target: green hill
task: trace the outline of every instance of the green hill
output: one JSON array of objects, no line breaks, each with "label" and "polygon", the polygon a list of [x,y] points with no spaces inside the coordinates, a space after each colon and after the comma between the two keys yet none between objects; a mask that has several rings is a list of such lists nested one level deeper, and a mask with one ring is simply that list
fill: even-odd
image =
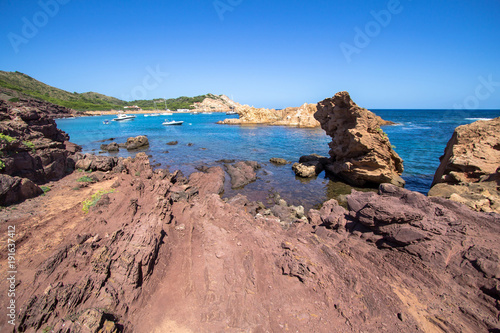
[{"label": "green hill", "polygon": [[[112,97],[94,92],[78,93],[73,93],[57,88],[48,85],[20,72],[12,72],[0,71],[0,95],[4,95],[8,99],[13,99],[21,97],[34,98],[43,100],[80,111],[121,109],[125,106],[136,105],[147,110],[154,110],[156,101],[158,109],[165,109],[164,99],[144,100],[140,100],[128,102]],[[181,97],[173,99],[167,99],[167,107],[172,110],[183,109],[192,109],[191,105],[196,102],[201,102],[207,97],[217,97],[217,95],[208,94],[194,97]]]}]

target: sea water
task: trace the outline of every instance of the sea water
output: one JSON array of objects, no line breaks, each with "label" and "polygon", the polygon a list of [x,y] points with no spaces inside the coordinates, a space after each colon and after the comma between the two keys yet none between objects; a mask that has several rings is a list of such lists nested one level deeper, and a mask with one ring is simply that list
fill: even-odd
[{"label": "sea water", "polygon": [[[350,188],[339,182],[331,181],[322,173],[317,178],[305,180],[295,177],[290,165],[282,166],[275,166],[268,162],[270,158],[277,157],[296,162],[303,155],[314,153],[328,157],[330,139],[321,128],[310,129],[278,126],[236,125],[218,125],[217,121],[238,116],[229,116],[223,113],[197,114],[184,113],[168,116],[146,117],[138,114],[134,121],[111,122],[113,116],[82,117],[73,119],[57,119],[57,126],[70,135],[70,141],[83,146],[83,153],[92,152],[98,154],[103,140],[112,139],[119,143],[125,142],[127,138],[146,134],[150,143],[149,148],[144,151],[151,156],[151,163],[161,168],[167,168],[171,171],[179,169],[187,176],[196,171],[196,167],[203,165],[210,166],[223,165],[222,160],[253,160],[262,163],[262,168],[258,173],[258,180],[239,190],[232,190],[227,178],[224,196],[230,196],[241,193],[255,200],[265,201],[277,192],[290,204],[303,205],[307,208],[313,207],[328,199],[334,193],[350,192]],[[383,127],[396,151],[404,160],[404,172],[402,176],[406,182],[406,188],[426,194],[430,187],[435,172],[440,163],[439,158],[443,153],[447,143],[456,127],[483,119],[490,119],[500,116],[500,110],[457,111],[443,110],[371,110],[384,119],[393,121],[399,125]],[[108,155],[124,157],[135,156],[136,152],[130,152],[120,148],[120,152]],[[165,126],[161,124],[166,120],[184,121],[182,126]],[[173,141],[178,141],[177,145],[166,145]],[[110,124],[103,124],[106,119]]]}]

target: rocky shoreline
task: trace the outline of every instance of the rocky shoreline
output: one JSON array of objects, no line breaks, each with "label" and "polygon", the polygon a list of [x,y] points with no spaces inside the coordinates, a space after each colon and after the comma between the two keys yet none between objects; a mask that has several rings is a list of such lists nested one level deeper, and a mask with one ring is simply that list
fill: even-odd
[{"label": "rocky shoreline", "polygon": [[[8,226],[15,226],[17,263],[15,328],[0,316],[0,329],[24,332],[135,332],[298,331],[302,332],[361,331],[412,332],[424,331],[471,332],[500,330],[500,272],[500,215],[494,212],[497,206],[490,204],[490,211],[444,198],[430,197],[398,187],[402,164],[385,137],[376,118],[355,104],[344,91],[318,104],[317,120],[332,138],[330,158],[312,157],[301,159],[300,164],[322,165],[347,181],[357,184],[378,184],[378,193],[353,191],[346,198],[346,209],[333,199],[324,203],[321,209],[305,211],[299,206],[292,206],[278,196],[269,207],[241,196],[221,199],[227,172],[235,189],[253,181],[259,164],[248,161],[227,161],[223,167],[202,168],[187,178],[177,171],[153,170],[147,155],[139,152],[134,159],[82,154],[41,110],[0,101],[0,130],[3,134],[1,149],[6,166],[0,173],[3,188],[5,179],[19,179],[40,190],[43,184],[51,189],[43,196],[19,197],[11,202],[24,202],[2,209],[0,278],[6,278]],[[496,163],[499,127],[498,118],[490,122],[479,122],[458,129],[447,148],[434,182],[451,181],[450,187],[485,183],[498,185],[498,168],[490,168]],[[6,293],[1,293],[0,304],[6,307],[9,300]],[[1,198],[8,198],[13,189],[8,187]],[[471,150],[481,163],[472,163]],[[285,165],[288,161],[275,159],[274,163]]]}]

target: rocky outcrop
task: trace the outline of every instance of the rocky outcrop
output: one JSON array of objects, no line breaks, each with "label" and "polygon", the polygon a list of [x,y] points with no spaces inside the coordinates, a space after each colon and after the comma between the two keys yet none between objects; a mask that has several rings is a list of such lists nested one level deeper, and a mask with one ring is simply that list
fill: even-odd
[{"label": "rocky outcrop", "polygon": [[379,126],[379,121],[373,113],[356,105],[351,99],[347,92],[339,92],[332,98],[326,99],[318,104],[318,110],[315,114],[315,118],[320,122],[321,126],[332,139],[330,146],[331,163],[325,167],[327,171],[349,183],[356,186],[372,186],[383,183],[391,183],[398,186],[404,186],[405,182],[400,176],[403,171],[403,161],[392,148],[388,137]]},{"label": "rocky outcrop", "polygon": [[471,124],[457,127],[445,149],[444,155],[440,158],[441,162],[434,177],[433,186],[429,192],[429,196],[441,196],[465,204],[475,210],[488,212],[493,211],[500,213],[500,193],[499,189],[500,181],[500,118],[487,121],[478,121]]},{"label": "rocky outcrop", "polygon": [[35,184],[31,180],[24,178],[17,177],[13,177],[4,174],[0,174],[0,205],[6,206],[26,200],[37,196],[43,193],[42,189]]},{"label": "rocky outcrop", "polygon": [[226,170],[229,175],[231,179],[231,184],[233,189],[242,188],[248,184],[256,180],[257,179],[256,170],[262,167],[257,162],[253,161],[241,161],[233,164],[225,164]]},{"label": "rocky outcrop", "polygon": [[126,149],[129,150],[135,150],[144,148],[149,147],[149,141],[147,137],[142,135],[141,136],[133,137],[128,138],[126,144]]},{"label": "rocky outcrop", "polygon": [[285,160],[287,159],[279,158],[271,158],[270,161],[272,164],[277,165],[286,165],[291,163],[292,162]]},{"label": "rocky outcrop", "polygon": [[291,107],[280,110],[261,108],[257,108],[246,105],[236,108],[236,112],[240,115],[238,119],[228,119],[218,122],[220,124],[236,125],[247,124],[259,124],[283,126],[308,127],[319,127],[318,121],[314,118],[314,114],[316,111],[316,104],[305,104],[300,107]]},{"label": "rocky outcrop", "polygon": [[224,95],[209,95],[209,97],[205,98],[202,102],[196,103],[192,105],[195,111],[202,112],[227,112],[235,110],[237,108],[241,107],[241,104],[235,102],[226,96]]},{"label": "rocky outcrop", "polygon": [[[79,146],[69,143],[69,136],[58,128],[52,117],[64,115],[68,115],[69,110],[49,103],[30,100],[12,103],[0,100],[0,173],[14,177],[25,178],[36,184],[42,184],[48,181],[60,179],[68,173],[74,171],[75,161],[72,157],[73,153],[82,150]],[[22,195],[14,195],[19,200],[27,197]],[[0,201],[0,206],[8,203]],[[22,184],[30,184],[30,182],[23,181]],[[34,194],[40,191],[29,191]],[[13,204],[12,200],[7,201]]]},{"label": "rocky outcrop", "polygon": [[[15,330],[26,332],[48,330],[68,332],[90,331],[159,332],[281,331],[316,332],[346,331],[427,332],[493,332],[500,329],[498,315],[499,289],[500,223],[499,215],[474,212],[461,205],[442,198],[431,198],[387,184],[380,186],[378,194],[354,192],[347,198],[348,209],[342,208],[333,200],[325,203],[321,209],[309,211],[307,220],[301,207],[288,206],[281,198],[269,210],[240,196],[223,200],[219,195],[225,172],[219,167],[192,174],[188,180],[179,173],[152,169],[144,152],[123,161],[124,169],[83,194],[70,190],[52,190],[49,195],[64,197],[65,207],[52,204],[46,214],[42,212],[45,198],[39,196],[38,210],[12,220],[21,241],[15,244],[19,264],[16,288],[16,303],[19,307]],[[81,200],[95,193],[103,194],[85,214],[81,211]],[[0,320],[0,328],[10,327],[4,315]],[[0,293],[0,304],[6,304],[7,293]],[[30,206],[20,204],[17,215]],[[66,203],[73,201],[77,203],[73,208]],[[34,223],[37,233],[29,230]],[[61,236],[54,228],[63,229]]]}]

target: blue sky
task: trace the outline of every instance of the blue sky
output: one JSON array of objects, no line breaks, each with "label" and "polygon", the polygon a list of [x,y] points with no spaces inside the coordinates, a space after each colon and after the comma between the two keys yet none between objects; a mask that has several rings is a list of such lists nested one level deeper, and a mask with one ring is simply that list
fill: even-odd
[{"label": "blue sky", "polygon": [[225,94],[242,103],[262,107],[280,108],[318,102],[343,90],[349,91],[356,104],[369,108],[500,108],[500,0],[446,0],[434,1],[412,0],[350,0],[283,1],[261,0],[106,1],[102,0],[2,0],[0,4],[0,70],[23,72],[45,83],[73,92],[95,91],[123,99],[191,96],[208,93]]}]

